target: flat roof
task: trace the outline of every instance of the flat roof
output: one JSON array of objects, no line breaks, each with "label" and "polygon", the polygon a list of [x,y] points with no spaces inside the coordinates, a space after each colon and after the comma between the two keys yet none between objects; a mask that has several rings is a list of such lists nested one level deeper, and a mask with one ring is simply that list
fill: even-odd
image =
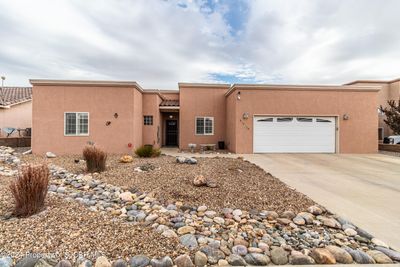
[{"label": "flat roof", "polygon": [[262,84],[233,84],[230,88],[226,93],[225,96],[229,96],[231,93],[237,89],[244,90],[248,89],[253,90],[299,90],[322,91],[326,91],[330,90],[335,91],[378,91],[382,88],[379,86],[365,86],[343,85],[284,85]]},{"label": "flat roof", "polygon": [[137,82],[133,81],[115,81],[93,80],[64,80],[42,79],[30,79],[29,82],[33,85],[57,85],[72,86],[76,85],[81,86],[106,86],[127,87],[132,86],[143,92],[143,89]]},{"label": "flat roof", "polygon": [[215,88],[217,87],[222,88],[226,88],[226,89],[230,88],[231,85],[230,84],[216,83],[191,83],[181,82],[183,83],[178,83],[179,88],[189,88],[193,87],[210,88]]},{"label": "flat roof", "polygon": [[400,78],[395,78],[397,79],[389,80],[357,80],[344,84],[345,85],[352,85],[358,83],[381,83],[388,84],[400,81]]}]

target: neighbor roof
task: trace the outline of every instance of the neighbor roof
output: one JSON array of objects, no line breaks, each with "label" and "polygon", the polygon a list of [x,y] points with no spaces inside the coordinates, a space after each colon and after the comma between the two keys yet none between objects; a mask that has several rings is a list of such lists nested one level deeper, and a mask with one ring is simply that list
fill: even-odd
[{"label": "neighbor roof", "polygon": [[161,107],[179,107],[179,100],[163,100],[160,104]]},{"label": "neighbor roof", "polygon": [[0,95],[0,107],[7,107],[18,104],[24,102],[32,100],[32,88],[30,87],[0,87],[1,88]]}]

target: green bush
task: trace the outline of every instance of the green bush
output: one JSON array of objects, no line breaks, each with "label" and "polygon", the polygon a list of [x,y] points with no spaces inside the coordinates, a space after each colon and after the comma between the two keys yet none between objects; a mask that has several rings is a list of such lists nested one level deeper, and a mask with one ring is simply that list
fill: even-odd
[{"label": "green bush", "polygon": [[156,157],[160,156],[161,152],[161,150],[159,149],[154,149],[152,146],[148,145],[144,145],[135,150],[135,154],[139,157]]}]

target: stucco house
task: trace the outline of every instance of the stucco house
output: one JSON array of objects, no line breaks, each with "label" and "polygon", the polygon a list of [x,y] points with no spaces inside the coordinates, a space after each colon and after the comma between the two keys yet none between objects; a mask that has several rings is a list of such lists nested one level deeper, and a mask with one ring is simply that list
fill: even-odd
[{"label": "stucco house", "polygon": [[[32,87],[0,87],[0,131],[1,137],[7,137],[6,128],[10,128],[21,129],[31,128],[32,120]],[[26,134],[16,130],[9,136],[16,136]]]},{"label": "stucco house", "polygon": [[[390,100],[400,101],[400,78],[396,79],[390,80],[359,80],[348,83],[345,85],[357,85],[378,86],[382,88],[378,93],[378,104],[384,107],[388,106],[387,101]],[[383,113],[379,113],[378,139],[382,142],[384,137],[392,135],[393,131],[388,127],[384,121],[385,117]]]},{"label": "stucco house", "polygon": [[95,143],[110,153],[128,153],[140,146],[151,143],[154,147],[169,146],[177,146],[182,149],[188,149],[189,144],[216,144],[223,141],[228,150],[237,153],[376,153],[378,148],[378,98],[382,84],[353,84],[336,86],[296,85],[226,84],[178,83],[179,90],[145,90],[137,82],[115,81],[33,80],[29,80],[33,86],[32,141],[32,153],[41,154],[50,151],[59,154],[79,154],[87,143]]}]

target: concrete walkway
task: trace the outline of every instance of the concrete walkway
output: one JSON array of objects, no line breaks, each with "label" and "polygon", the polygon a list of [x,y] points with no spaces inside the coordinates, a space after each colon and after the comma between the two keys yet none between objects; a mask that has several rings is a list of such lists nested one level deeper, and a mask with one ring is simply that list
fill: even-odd
[{"label": "concrete walkway", "polygon": [[[231,154],[223,155],[218,156],[235,157],[241,156],[254,163],[292,187],[305,194],[331,211],[351,221],[397,250],[400,250],[400,157],[396,157],[379,154],[357,155],[333,154],[251,154],[241,155]],[[176,149],[166,149],[164,153],[175,156],[184,154],[178,153]],[[188,156],[203,157],[209,157],[216,156],[215,154],[186,154]]]}]

